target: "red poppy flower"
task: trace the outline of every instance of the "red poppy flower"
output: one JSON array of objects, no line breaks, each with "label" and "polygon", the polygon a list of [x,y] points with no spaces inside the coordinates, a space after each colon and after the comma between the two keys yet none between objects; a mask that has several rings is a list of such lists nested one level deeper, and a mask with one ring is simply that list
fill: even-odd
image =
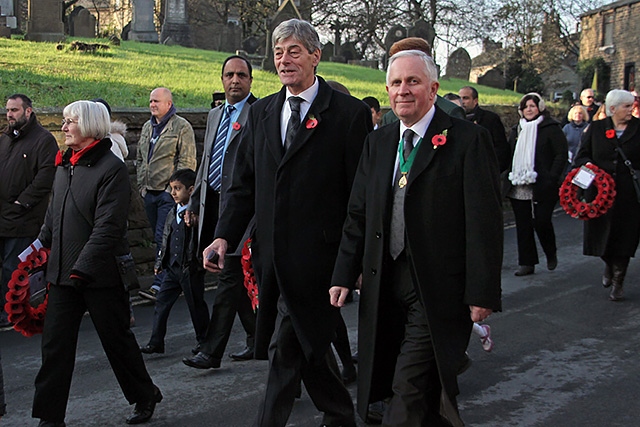
[{"label": "red poppy flower", "polygon": [[609,129],[605,131],[606,138],[611,139],[613,139],[614,138],[616,134],[614,129]]},{"label": "red poppy flower", "polygon": [[444,145],[446,142],[446,136],[442,134],[436,134],[438,135],[434,135],[431,141],[434,147],[434,149],[439,146]]},{"label": "red poppy flower", "polygon": [[236,130],[237,131],[241,129],[241,124],[238,122],[234,122],[232,125],[233,130]]},{"label": "red poppy flower", "polygon": [[318,121],[312,114],[307,121],[305,126],[307,129],[311,129],[316,127],[318,125]]}]

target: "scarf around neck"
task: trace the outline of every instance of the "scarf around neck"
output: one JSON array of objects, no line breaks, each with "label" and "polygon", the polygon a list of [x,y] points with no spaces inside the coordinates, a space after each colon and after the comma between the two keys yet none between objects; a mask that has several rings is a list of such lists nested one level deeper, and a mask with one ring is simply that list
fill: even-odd
[{"label": "scarf around neck", "polygon": [[176,114],[176,109],[173,104],[170,109],[159,123],[154,116],[151,117],[152,133],[152,139],[158,137],[161,133],[171,117]]},{"label": "scarf around neck", "polygon": [[536,183],[537,173],[534,169],[535,155],[538,125],[544,120],[544,116],[540,115],[536,120],[531,121],[521,118],[519,122],[519,126],[521,130],[518,136],[514,152],[512,163],[512,170],[509,174],[509,179],[513,185],[524,185]]}]

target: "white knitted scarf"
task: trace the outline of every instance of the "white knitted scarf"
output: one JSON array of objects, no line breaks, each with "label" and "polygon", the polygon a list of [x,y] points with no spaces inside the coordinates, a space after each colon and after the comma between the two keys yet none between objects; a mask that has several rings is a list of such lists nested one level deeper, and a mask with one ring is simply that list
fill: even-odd
[{"label": "white knitted scarf", "polygon": [[512,162],[512,170],[509,174],[509,179],[513,185],[523,185],[536,183],[537,173],[534,169],[535,154],[538,125],[544,120],[544,116],[540,115],[535,121],[527,121],[523,118],[520,119],[519,125],[521,129],[517,141]]}]

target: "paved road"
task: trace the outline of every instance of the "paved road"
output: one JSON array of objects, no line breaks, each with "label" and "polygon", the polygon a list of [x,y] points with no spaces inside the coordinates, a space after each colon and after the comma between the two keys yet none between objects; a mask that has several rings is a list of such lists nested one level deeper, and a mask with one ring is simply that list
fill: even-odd
[{"label": "paved road", "polygon": [[[639,392],[640,378],[640,290],[637,285],[640,267],[636,261],[630,267],[626,302],[609,303],[606,292],[599,284],[601,261],[581,256],[581,223],[558,213],[556,220],[559,248],[559,268],[553,272],[546,271],[544,258],[535,275],[522,278],[512,276],[516,268],[515,230],[508,225],[505,232],[505,257],[503,271],[504,311],[489,318],[496,344],[492,354],[484,353],[476,336],[472,336],[469,352],[474,362],[472,367],[460,377],[460,408],[467,425],[477,427],[528,426],[640,426]],[[179,300],[171,314],[165,355],[145,356],[149,371],[165,395],[150,426],[242,427],[251,425],[264,385],[266,361],[237,362],[224,361],[220,370],[197,371],[184,366],[181,361],[195,342],[184,301]],[[82,324],[76,367],[66,421],[70,427],[93,426],[121,426],[130,411],[111,372],[89,318]],[[39,337],[25,338],[11,330],[0,333],[9,414],[0,423],[9,426],[34,426],[38,423],[30,417],[34,378],[40,363]],[[319,425],[322,420],[304,392],[302,399],[296,402],[289,426],[310,427]],[[139,304],[135,309],[137,324],[134,331],[142,345],[149,339],[153,306]],[[344,313],[355,350],[356,303],[347,306]],[[244,340],[240,326],[236,325],[227,351],[241,350]],[[349,388],[355,396],[355,385]],[[206,297],[211,300],[213,290]]]}]

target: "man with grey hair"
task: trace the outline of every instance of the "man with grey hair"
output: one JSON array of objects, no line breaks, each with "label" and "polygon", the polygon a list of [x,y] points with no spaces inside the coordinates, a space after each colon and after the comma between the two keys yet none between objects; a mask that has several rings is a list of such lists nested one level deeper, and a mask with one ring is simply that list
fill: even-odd
[{"label": "man with grey hair", "polygon": [[367,138],[351,192],[349,207],[329,292],[331,303],[340,308],[359,274],[363,273],[359,317],[359,357],[358,412],[366,419],[369,403],[390,398],[382,423],[391,426],[462,426],[456,402],[458,388],[456,376],[463,362],[473,323],[484,320],[494,311],[501,310],[502,217],[498,166],[488,131],[465,120],[450,117],[434,105],[438,88],[437,71],[432,59],[423,52],[408,49],[392,56],[387,73],[387,88],[391,107],[400,121],[372,133]]},{"label": "man with grey hair", "polygon": [[[326,298],[347,207],[348,198],[365,137],[372,129],[371,114],[367,106],[360,100],[334,90],[314,72],[321,58],[321,45],[315,29],[305,21],[291,19],[280,24],[273,32],[274,63],[283,87],[280,92],[257,101],[253,104],[242,136],[227,202],[220,215],[213,242],[204,252],[205,268],[215,272],[224,267],[225,255],[237,247],[250,220],[255,214],[255,229],[251,249],[260,295],[255,345],[255,358],[269,358],[270,362],[266,391],[255,424],[261,427],[286,425],[302,380],[309,395],[318,409],[324,413],[323,424],[329,426],[355,426],[353,403],[342,381],[330,344],[335,335],[340,313]],[[215,253],[220,260],[209,259]]]}]

